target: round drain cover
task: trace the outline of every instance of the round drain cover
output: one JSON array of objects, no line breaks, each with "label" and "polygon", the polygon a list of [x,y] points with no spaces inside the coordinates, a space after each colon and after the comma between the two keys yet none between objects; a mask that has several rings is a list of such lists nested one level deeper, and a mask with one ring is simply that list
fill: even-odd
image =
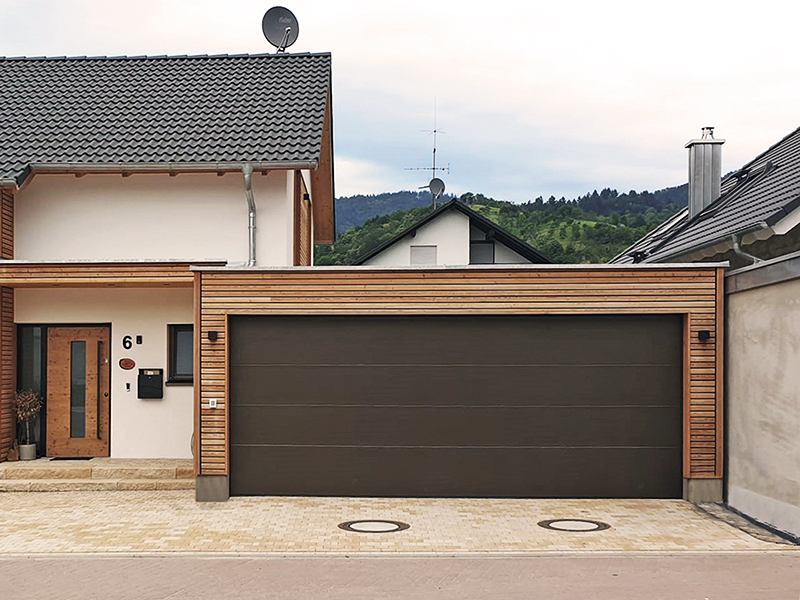
[{"label": "round drain cover", "polygon": [[343,530],[361,533],[387,533],[400,531],[410,528],[408,524],[399,521],[379,520],[358,520],[341,523],[337,526]]},{"label": "round drain cover", "polygon": [[588,532],[605,530],[611,528],[608,524],[603,522],[583,519],[555,519],[538,522],[538,525],[544,528],[558,531],[577,532]]}]

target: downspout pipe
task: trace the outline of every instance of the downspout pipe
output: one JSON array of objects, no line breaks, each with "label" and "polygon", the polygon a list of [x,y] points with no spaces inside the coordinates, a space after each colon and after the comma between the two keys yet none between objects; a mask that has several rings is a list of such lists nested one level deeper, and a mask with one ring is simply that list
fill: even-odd
[{"label": "downspout pipe", "polygon": [[251,267],[256,265],[256,206],[252,190],[252,182],[253,166],[249,164],[245,164],[242,168],[245,189],[248,207],[248,220],[249,248],[247,266]]},{"label": "downspout pipe", "polygon": [[741,234],[733,234],[731,237],[733,244],[733,249],[735,254],[740,257],[746,260],[750,261],[750,264],[755,264],[759,263],[764,262],[763,260],[742,250],[741,245]]}]

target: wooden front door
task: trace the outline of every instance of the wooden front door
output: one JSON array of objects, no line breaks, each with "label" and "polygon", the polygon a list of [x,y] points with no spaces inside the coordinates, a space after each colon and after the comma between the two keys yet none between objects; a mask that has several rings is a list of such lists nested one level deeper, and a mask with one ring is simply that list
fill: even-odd
[{"label": "wooden front door", "polygon": [[109,456],[109,377],[110,373],[109,354],[110,331],[108,327],[50,327],[48,331],[47,352],[47,455],[53,457],[98,457]]}]

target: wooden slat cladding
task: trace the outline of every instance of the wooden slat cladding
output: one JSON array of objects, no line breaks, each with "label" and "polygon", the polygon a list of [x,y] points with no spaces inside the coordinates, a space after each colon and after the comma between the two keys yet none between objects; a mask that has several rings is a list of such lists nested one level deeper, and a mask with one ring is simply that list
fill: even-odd
[{"label": "wooden slat cladding", "polygon": [[335,221],[334,198],[333,166],[332,162],[333,144],[331,128],[331,100],[329,95],[327,108],[325,114],[319,164],[318,168],[311,172],[311,186],[313,207],[314,239],[315,244],[333,244],[335,240]]},{"label": "wooden slat cladding", "polygon": [[[200,474],[228,474],[227,314],[272,314],[464,314],[686,314],[685,415],[685,478],[718,478],[722,476],[722,446],[720,422],[721,378],[717,365],[721,358],[716,335],[722,319],[719,291],[722,269],[698,266],[694,267],[581,268],[410,270],[383,270],[199,271],[201,300],[200,335]],[[710,340],[700,341],[698,337],[700,330],[710,331]],[[218,341],[209,342],[207,332],[218,331]],[[207,408],[210,398],[218,399],[217,409]]]},{"label": "wooden slat cladding", "polygon": [[[14,317],[14,290],[7,287],[0,287],[0,461],[4,461],[15,437],[16,422],[12,409],[13,398],[16,390],[16,364],[15,355],[16,351]],[[0,189],[0,259],[10,260],[14,258],[14,192],[8,189]]]},{"label": "wooden slat cladding", "polygon": [[5,259],[14,259],[14,194],[9,190],[3,188],[0,192],[0,258]]},{"label": "wooden slat cladding", "polygon": [[13,289],[3,286],[0,290],[0,461],[5,461],[15,436],[16,422],[12,407],[16,385],[16,344],[14,318],[14,294]]},{"label": "wooden slat cladding", "polygon": [[187,262],[153,263],[142,262],[138,263],[81,262],[77,263],[8,263],[0,262],[0,286],[31,287],[192,287],[193,277],[190,267],[194,265],[218,265],[222,263],[191,263]]},{"label": "wooden slat cladding", "polygon": [[293,230],[294,240],[294,266],[311,266],[311,204],[309,195],[300,171],[294,171],[294,226]]}]

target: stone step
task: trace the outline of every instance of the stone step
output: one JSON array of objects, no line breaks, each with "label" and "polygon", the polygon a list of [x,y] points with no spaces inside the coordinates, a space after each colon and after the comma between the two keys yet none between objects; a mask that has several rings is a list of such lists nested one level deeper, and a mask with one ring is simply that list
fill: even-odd
[{"label": "stone step", "polygon": [[195,486],[194,478],[166,479],[62,479],[0,479],[0,492],[57,492],[80,491],[121,491],[144,490],[193,490]]},{"label": "stone step", "polygon": [[5,480],[119,480],[123,479],[134,480],[179,480],[194,479],[194,471],[191,465],[170,467],[148,466],[136,466],[90,465],[80,466],[39,463],[35,465],[28,465],[20,463],[9,464],[5,463],[0,471],[0,481]]}]

